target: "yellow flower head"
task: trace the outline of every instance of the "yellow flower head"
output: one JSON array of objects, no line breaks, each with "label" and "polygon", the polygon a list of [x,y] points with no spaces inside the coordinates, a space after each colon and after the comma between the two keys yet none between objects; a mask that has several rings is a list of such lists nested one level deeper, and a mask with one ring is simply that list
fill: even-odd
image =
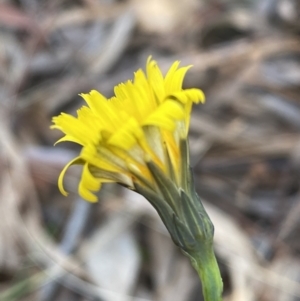
[{"label": "yellow flower head", "polygon": [[84,106],[77,111],[77,118],[73,116],[63,113],[53,118],[52,128],[61,130],[66,135],[57,142],[71,141],[81,145],[82,149],[80,155],[67,164],[60,174],[58,182],[60,190],[64,195],[68,195],[63,186],[63,178],[68,167],[75,164],[83,165],[82,177],[79,186],[79,195],[89,201],[94,202],[98,200],[93,192],[99,191],[103,182],[116,182],[135,190],[135,185],[140,185],[155,190],[155,184],[147,163],[152,162],[165,174],[174,180],[179,187],[181,186],[182,158],[180,145],[181,141],[186,141],[192,103],[204,102],[204,93],[198,89],[182,89],[182,83],[185,75],[190,66],[179,68],[179,61],[174,62],[164,78],[156,62],[149,57],[146,67],[146,75],[141,69],[134,73],[134,81],[129,81],[120,84],[114,88],[115,96],[109,99],[93,89],[89,94],[80,94],[89,106]]}]

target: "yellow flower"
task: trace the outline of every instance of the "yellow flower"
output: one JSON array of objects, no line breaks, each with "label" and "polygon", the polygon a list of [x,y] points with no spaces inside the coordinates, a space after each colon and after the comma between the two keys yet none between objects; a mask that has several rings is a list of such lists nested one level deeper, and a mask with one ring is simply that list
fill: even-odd
[{"label": "yellow flower", "polygon": [[57,142],[68,141],[74,142],[83,146],[80,155],[67,164],[60,174],[58,182],[59,188],[63,194],[67,195],[63,185],[63,178],[69,166],[76,164],[83,165],[82,175],[79,187],[79,195],[89,201],[94,202],[98,200],[94,193],[101,189],[101,184],[105,182],[116,182],[135,190],[135,185],[140,185],[155,191],[156,185],[148,163],[152,162],[168,177],[174,181],[178,187],[182,187],[182,164],[188,165],[188,162],[182,162],[182,153],[181,141],[186,142],[190,118],[192,103],[204,102],[204,93],[198,89],[182,89],[182,83],[186,73],[190,66],[179,68],[179,61],[174,62],[164,78],[156,62],[149,57],[146,67],[146,75],[141,69],[134,73],[134,80],[119,84],[114,90],[115,94],[112,98],[108,99],[98,92],[94,90],[87,94],[80,94],[89,106],[84,106],[77,111],[77,118],[64,113],[52,119],[54,124],[50,127],[61,130],[66,135]]}]

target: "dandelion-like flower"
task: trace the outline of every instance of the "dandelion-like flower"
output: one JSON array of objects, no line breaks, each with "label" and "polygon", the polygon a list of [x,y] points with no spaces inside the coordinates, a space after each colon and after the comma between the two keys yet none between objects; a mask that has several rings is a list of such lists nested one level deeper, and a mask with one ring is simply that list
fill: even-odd
[{"label": "dandelion-like flower", "polygon": [[185,74],[190,66],[179,68],[179,61],[175,62],[171,67],[164,78],[156,62],[149,58],[147,62],[147,70],[146,75],[141,69],[134,73],[134,80],[119,84],[114,90],[115,94],[112,98],[108,99],[97,91],[93,90],[88,94],[80,94],[89,106],[84,106],[77,111],[77,118],[64,113],[53,119],[54,124],[52,128],[60,129],[66,135],[57,142],[68,141],[78,143],[83,147],[79,156],[66,165],[59,178],[59,187],[62,194],[67,195],[63,185],[63,179],[68,166],[76,164],[83,164],[83,170],[79,188],[79,195],[89,201],[94,202],[98,199],[93,192],[98,191],[104,182],[116,182],[136,190],[136,184],[156,191],[156,184],[149,168],[148,163],[152,162],[168,177],[174,180],[179,187],[183,185],[184,177],[182,167],[182,155],[180,145],[182,140],[186,141],[192,103],[204,102],[204,93],[198,89],[183,89],[182,84]]},{"label": "dandelion-like flower", "polygon": [[[204,102],[204,93],[198,89],[183,89],[182,85],[186,73],[191,66],[179,67],[179,61],[174,62],[164,77],[156,62],[149,57],[146,66],[146,74],[141,70],[135,72],[133,81],[122,83],[115,87],[114,91],[115,95],[108,99],[99,92],[94,90],[87,94],[81,94],[87,105],[77,111],[77,118],[64,113],[54,118],[51,128],[60,130],[66,135],[57,142],[68,141],[74,142],[82,146],[81,153],[64,167],[59,177],[58,184],[60,191],[67,196],[63,183],[63,179],[69,166],[78,164],[83,166],[81,179],[79,184],[78,191],[81,197],[91,202],[97,201],[96,193],[101,187],[102,183],[115,182],[127,187],[143,195],[154,206],[168,230],[175,244],[180,247],[185,254],[189,256],[195,268],[199,271],[202,281],[211,283],[203,287],[205,297],[212,301],[219,301],[222,285],[218,272],[212,276],[211,268],[203,269],[204,262],[211,262],[207,265],[216,269],[215,257],[212,250],[213,226],[195,190],[191,171],[189,165],[189,153],[187,139],[192,103]],[[212,284],[212,280],[218,283],[218,289]]]}]

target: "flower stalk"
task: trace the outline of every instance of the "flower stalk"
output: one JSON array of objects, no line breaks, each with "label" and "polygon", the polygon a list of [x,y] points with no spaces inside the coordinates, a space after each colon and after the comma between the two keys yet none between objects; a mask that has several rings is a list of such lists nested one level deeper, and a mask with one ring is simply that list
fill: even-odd
[{"label": "flower stalk", "polygon": [[202,283],[202,288],[204,299],[206,301],[222,301],[222,297],[221,297],[223,289],[223,285],[218,265],[213,251],[210,246],[206,246],[206,248],[203,248],[199,253],[194,255],[194,257],[191,257],[191,262],[198,274]]}]

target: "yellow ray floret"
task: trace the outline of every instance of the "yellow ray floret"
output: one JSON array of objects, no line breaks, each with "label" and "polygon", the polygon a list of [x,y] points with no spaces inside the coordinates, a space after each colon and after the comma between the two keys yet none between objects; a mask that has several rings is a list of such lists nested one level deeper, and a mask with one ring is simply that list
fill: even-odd
[{"label": "yellow ray floret", "polygon": [[110,100],[97,91],[93,90],[88,94],[81,94],[87,105],[77,111],[77,118],[67,114],[63,113],[53,118],[53,124],[51,128],[60,130],[66,135],[57,142],[69,141],[74,142],[82,146],[81,154],[66,165],[59,178],[59,189],[64,195],[68,194],[63,187],[63,178],[69,166],[79,164],[83,166],[82,176],[79,186],[79,194],[85,199],[93,202],[97,200],[94,192],[99,190],[102,182],[118,182],[133,189],[136,182],[142,185],[154,185],[146,163],[150,160],[156,163],[164,173],[168,173],[167,162],[171,162],[178,176],[177,181],[180,177],[180,162],[179,139],[185,139],[188,132],[191,108],[193,103],[204,102],[204,93],[198,89],[183,89],[182,84],[186,73],[191,66],[179,68],[179,61],[174,62],[164,78],[156,62],[149,57],[146,66],[146,75],[141,69],[134,73],[134,79],[120,84],[114,88],[115,95]]}]

